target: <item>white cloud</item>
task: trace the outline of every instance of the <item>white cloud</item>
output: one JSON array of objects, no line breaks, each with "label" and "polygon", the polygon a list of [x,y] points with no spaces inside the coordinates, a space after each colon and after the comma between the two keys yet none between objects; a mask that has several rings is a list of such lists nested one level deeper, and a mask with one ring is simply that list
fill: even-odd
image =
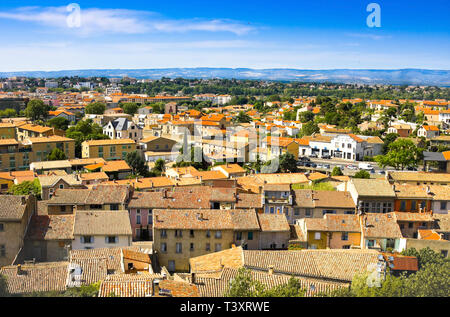
[{"label": "white cloud", "polygon": [[153,32],[162,32],[179,33],[195,31],[216,32],[229,32],[238,35],[246,34],[255,29],[254,27],[236,21],[225,19],[191,19],[177,20],[164,18],[154,12],[119,9],[103,9],[91,8],[85,9],[81,8],[81,26],[78,28],[69,28],[67,22],[67,18],[70,13],[66,7],[23,7],[13,10],[0,12],[0,19],[8,19],[25,22],[32,22],[53,28],[71,30],[83,36],[97,34],[109,33],[118,34],[139,34]]}]

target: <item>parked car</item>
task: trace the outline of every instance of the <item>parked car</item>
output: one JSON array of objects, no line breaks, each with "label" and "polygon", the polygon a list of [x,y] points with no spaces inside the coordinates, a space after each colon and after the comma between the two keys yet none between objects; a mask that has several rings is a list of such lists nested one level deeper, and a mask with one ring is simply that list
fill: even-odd
[{"label": "parked car", "polygon": [[314,153],[309,156],[311,158],[318,158],[317,154]]},{"label": "parked car", "polygon": [[331,159],[331,156],[329,155],[323,155],[322,158],[325,159]]},{"label": "parked car", "polygon": [[353,165],[350,164],[345,167],[348,169],[353,170],[357,170],[358,168],[354,165]]},{"label": "parked car", "polygon": [[317,168],[317,164],[315,163],[311,163],[311,167],[316,168]]},{"label": "parked car", "polygon": [[331,169],[331,166],[328,164],[326,164],[325,163],[324,168],[329,169]]}]

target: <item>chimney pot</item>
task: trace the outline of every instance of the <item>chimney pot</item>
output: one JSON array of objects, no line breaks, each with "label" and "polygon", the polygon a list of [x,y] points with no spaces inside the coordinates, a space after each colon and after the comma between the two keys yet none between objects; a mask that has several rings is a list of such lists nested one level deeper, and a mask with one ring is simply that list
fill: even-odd
[{"label": "chimney pot", "polygon": [[274,273],[274,266],[272,265],[270,265],[268,269],[268,271],[269,275],[273,275]]}]

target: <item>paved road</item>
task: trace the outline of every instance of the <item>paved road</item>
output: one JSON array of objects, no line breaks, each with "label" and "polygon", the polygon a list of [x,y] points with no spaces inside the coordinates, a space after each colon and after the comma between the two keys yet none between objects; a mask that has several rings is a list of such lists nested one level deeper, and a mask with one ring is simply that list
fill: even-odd
[{"label": "paved road", "polygon": [[[356,174],[359,170],[358,166],[360,162],[355,162],[338,159],[330,159],[310,158],[311,162],[312,162],[318,165],[322,165],[326,164],[330,165],[330,169],[324,168],[314,168],[299,166],[299,169],[315,171],[320,171],[325,172],[329,171],[331,172],[335,166],[339,166],[345,175],[354,176],[352,175]],[[371,164],[374,167],[375,173],[370,173],[374,176],[379,176],[384,175],[383,171],[390,170],[395,170],[391,168],[387,168],[383,169],[379,167],[377,163],[373,162],[366,162]],[[354,166],[356,169],[346,168],[350,165]]]}]

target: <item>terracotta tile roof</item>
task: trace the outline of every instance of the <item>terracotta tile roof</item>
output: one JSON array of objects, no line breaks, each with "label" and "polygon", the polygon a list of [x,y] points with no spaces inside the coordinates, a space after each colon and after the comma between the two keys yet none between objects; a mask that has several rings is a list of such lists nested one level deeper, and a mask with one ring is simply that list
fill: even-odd
[{"label": "terracotta tile roof", "polygon": [[39,175],[38,178],[40,183],[42,187],[51,187],[55,186],[55,184],[61,180],[62,180],[70,186],[81,186],[82,183],[80,178],[79,180],[76,175],[70,174],[71,175],[55,176],[49,176]]},{"label": "terracotta tile roof", "polygon": [[126,249],[122,249],[122,254],[124,259],[132,260],[134,261],[151,264],[152,263],[150,254],[145,253],[136,251],[134,250]]},{"label": "terracotta tile roof", "polygon": [[434,221],[432,217],[431,213],[424,213],[404,212],[396,212],[392,213],[397,221],[419,222],[430,222]]},{"label": "terracotta tile roof", "polygon": [[63,291],[66,289],[66,281],[68,270],[68,262],[56,262],[50,263],[28,264],[21,266],[22,274],[18,275],[17,272],[17,266],[7,266],[0,268],[0,274],[5,276],[6,278],[7,289],[10,294],[22,294],[36,292]]},{"label": "terracotta tile roof", "polygon": [[134,188],[143,190],[161,187],[171,187],[175,186],[175,181],[170,179],[166,177],[151,177],[153,178],[149,178],[129,179],[113,181],[106,182],[105,184],[118,186],[119,185],[125,185],[125,184],[133,186]]},{"label": "terracotta tile roof", "polygon": [[242,230],[246,229],[251,230],[259,230],[259,225],[258,220],[255,212],[235,209],[231,210],[154,210],[153,215],[154,219],[153,226],[156,229],[185,229],[208,230]]},{"label": "terracotta tile roof", "polygon": [[0,139],[0,145],[17,145],[20,143],[16,140],[14,139]]},{"label": "terracotta tile roof", "polygon": [[[235,278],[238,273],[238,269],[234,268],[225,268],[221,271],[219,277],[212,274],[203,274],[197,277],[196,278],[196,285],[202,297],[223,297],[229,289],[231,281]],[[302,288],[306,289],[306,296],[310,297],[319,292],[326,292],[343,287],[348,287],[348,284],[335,282],[327,282],[316,279],[306,278],[296,278],[300,283]],[[287,284],[291,277],[290,275],[276,274],[270,274],[266,272],[251,270],[250,272],[253,279],[258,281],[268,288],[273,288],[282,285]]]},{"label": "terracotta tile roof", "polygon": [[177,281],[164,279],[159,283],[160,291],[159,296],[163,296],[161,291],[164,291],[164,294],[168,294],[165,296],[176,297],[201,297],[197,286],[186,282],[181,281]]},{"label": "terracotta tile roof", "polygon": [[261,208],[263,207],[262,203],[262,199],[260,194],[239,193],[237,197],[237,203],[236,201],[235,207],[239,209],[242,208]]},{"label": "terracotta tile roof", "polygon": [[279,232],[290,231],[290,229],[289,224],[285,215],[283,214],[265,214],[267,213],[262,214],[258,213],[257,215],[260,227],[262,232]]},{"label": "terracotta tile roof", "polygon": [[0,220],[18,220],[22,219],[26,208],[26,201],[29,199],[28,196],[8,195],[0,195]]},{"label": "terracotta tile roof", "polygon": [[389,172],[389,177],[396,182],[409,181],[415,181],[423,183],[424,182],[446,182],[450,183],[450,173],[440,173],[418,172],[408,172],[397,171],[393,172]]},{"label": "terracotta tile roof", "polygon": [[85,181],[92,180],[109,180],[109,179],[108,175],[104,172],[95,172],[91,173],[83,173],[79,174],[80,178]]},{"label": "terracotta tile roof", "polygon": [[290,238],[289,243],[294,243],[307,242],[307,239],[300,227],[301,226],[295,225],[290,225]]},{"label": "terracotta tile roof", "polygon": [[124,145],[135,144],[135,142],[131,139],[114,139],[110,140],[94,140],[82,142],[85,143],[89,146],[94,146],[113,145]]},{"label": "terracotta tile roof", "polygon": [[329,214],[325,214],[323,218],[305,218],[304,220],[306,227],[308,231],[315,231],[338,232],[360,232],[360,224],[357,215],[347,215]]},{"label": "terracotta tile roof", "polygon": [[237,164],[224,164],[224,165],[217,166],[222,169],[228,173],[231,174],[240,173],[244,173],[247,171],[239,165]]},{"label": "terracotta tile roof", "polygon": [[419,229],[418,232],[418,239],[427,240],[437,240],[435,241],[443,240],[440,234],[439,234],[434,230]]},{"label": "terracotta tile roof", "polygon": [[267,271],[272,265],[275,273],[313,278],[317,278],[345,282],[350,282],[355,274],[359,273],[368,269],[368,265],[378,263],[378,252],[371,250],[342,250],[338,249],[316,250],[309,249],[298,251],[257,251],[243,250],[244,266],[248,268]]},{"label": "terracotta tile roof", "polygon": [[105,211],[101,210],[91,211],[81,211],[77,210],[75,216],[73,234],[76,235],[124,235],[132,235],[131,226],[128,211]]},{"label": "terracotta tile roof", "polygon": [[24,144],[31,143],[43,143],[62,142],[71,141],[75,142],[75,140],[61,136],[56,135],[52,135],[54,136],[44,137],[28,138],[23,141]]},{"label": "terracotta tile roof", "polygon": [[30,124],[24,124],[19,127],[19,129],[33,131],[33,132],[42,133],[43,133],[54,130],[52,128],[38,125]]},{"label": "terracotta tile roof", "polygon": [[99,293],[99,297],[107,297],[111,296],[124,297],[147,297],[153,295],[153,281],[156,279],[161,279],[163,275],[157,274],[147,274],[116,274],[107,276],[102,282],[100,286]]},{"label": "terracotta tile roof", "polygon": [[210,193],[205,191],[205,192],[196,191],[195,193],[177,192],[167,191],[169,192],[135,192],[132,197],[129,203],[129,208],[152,208],[150,209],[158,208],[165,209],[163,208],[174,209],[210,209]]},{"label": "terracotta tile roof", "polygon": [[73,240],[74,215],[33,215],[27,232],[27,238],[35,240]]},{"label": "terracotta tile roof", "polygon": [[387,197],[396,197],[392,187],[387,180],[383,179],[360,179],[352,178],[351,181],[355,187],[357,192],[359,196],[366,196]]},{"label": "terracotta tile roof", "polygon": [[131,170],[131,169],[127,163],[123,160],[118,160],[116,161],[108,161],[104,164],[102,168],[103,172],[107,172],[126,171]]},{"label": "terracotta tile roof", "polygon": [[399,226],[395,217],[393,213],[381,214],[376,213],[374,214],[370,213],[365,215],[365,234],[366,238],[401,238],[403,237]]}]

